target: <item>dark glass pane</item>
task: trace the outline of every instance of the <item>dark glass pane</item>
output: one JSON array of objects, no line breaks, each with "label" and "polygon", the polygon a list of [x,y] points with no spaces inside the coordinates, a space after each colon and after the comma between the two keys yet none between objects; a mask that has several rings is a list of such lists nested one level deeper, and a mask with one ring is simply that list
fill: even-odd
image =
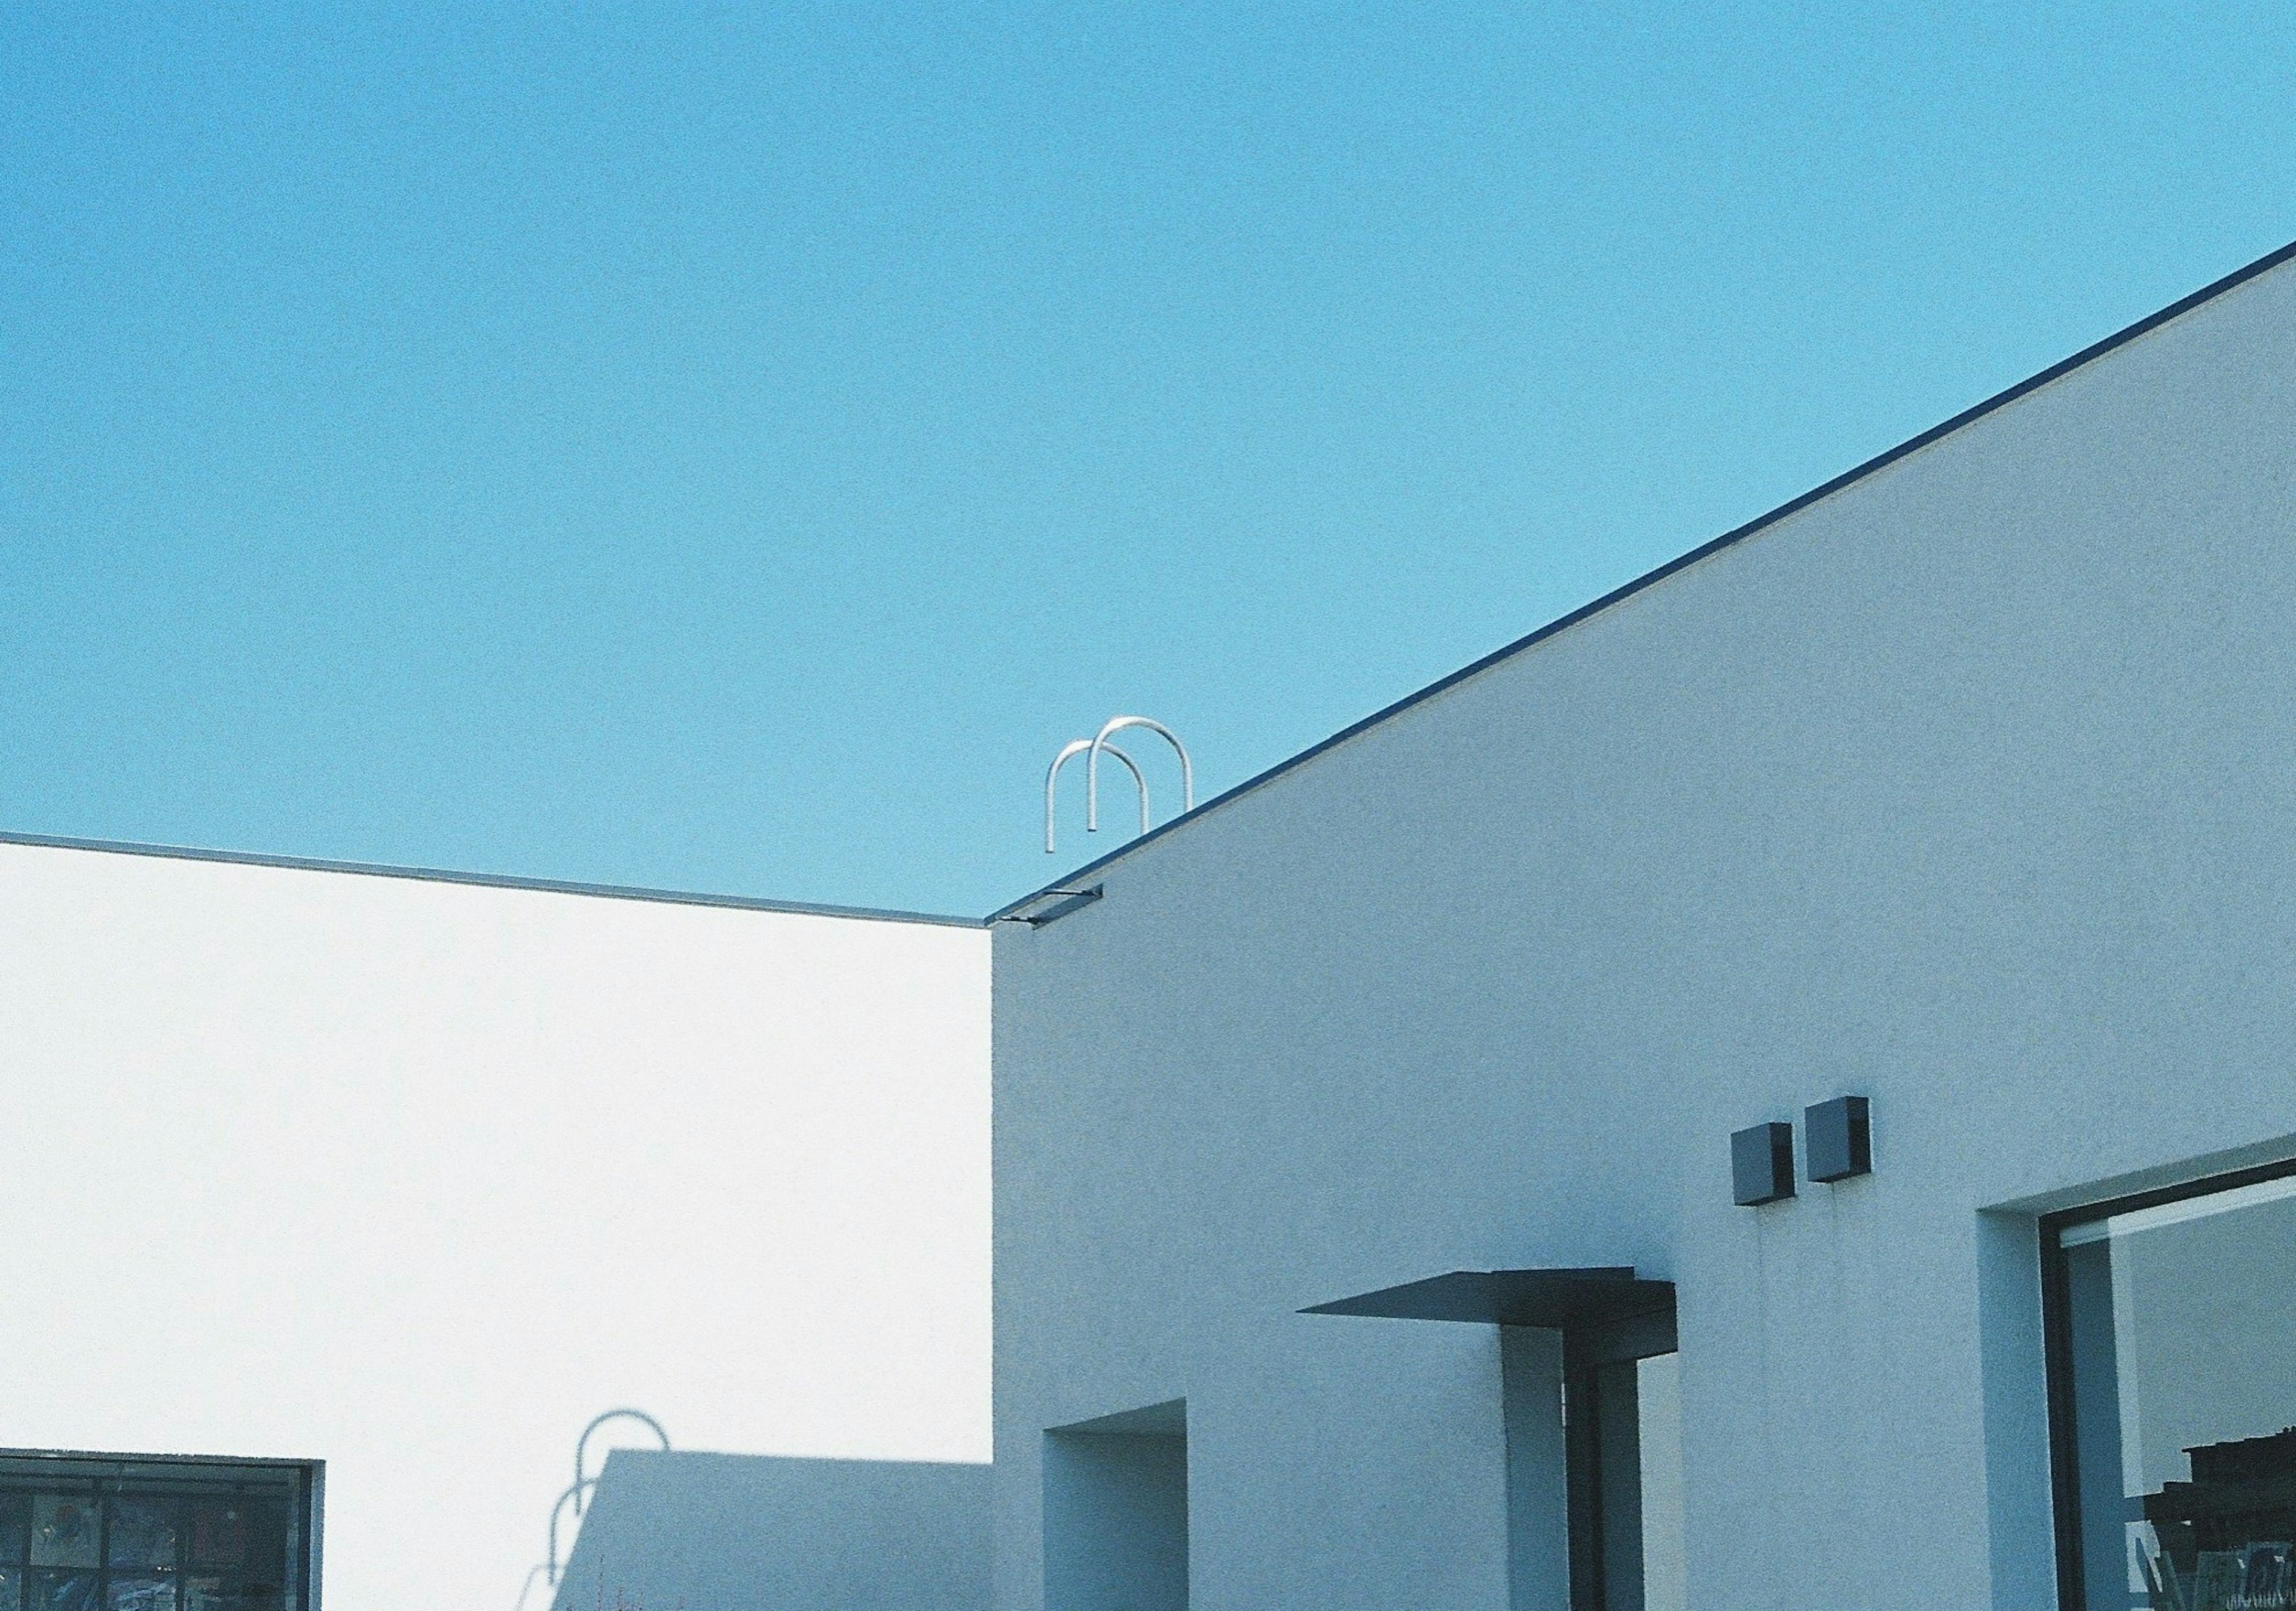
[{"label": "dark glass pane", "polygon": [[283,1580],[290,1518],[289,1505],[283,1500],[249,1500],[242,1508],[247,1527],[247,1570],[250,1575],[275,1585]]},{"label": "dark glass pane", "polygon": [[[31,1498],[27,1493],[0,1494],[0,1564],[20,1565],[27,1561],[31,1520]],[[0,1611],[13,1611],[14,1600],[7,1595],[0,1594]],[[20,1574],[10,1579],[12,1583],[20,1583]]]},{"label": "dark glass pane", "polygon": [[176,1596],[174,1578],[116,1576],[111,1579],[108,1598],[109,1611],[175,1611]]},{"label": "dark glass pane", "polygon": [[100,1611],[98,1591],[99,1576],[94,1573],[34,1570],[28,1574],[27,1606],[29,1611]]},{"label": "dark glass pane", "polygon": [[94,1566],[98,1565],[99,1526],[96,1501],[89,1496],[45,1494],[34,1497],[29,1559],[34,1566]]},{"label": "dark glass pane", "polygon": [[0,1453],[0,1611],[305,1611],[299,1569],[304,1539],[312,1529],[307,1473],[296,1465],[78,1454]]},{"label": "dark glass pane", "polygon": [[2280,1180],[2185,1200],[2070,1228],[2062,1234],[2083,1584],[2088,1611],[2175,1607],[2176,1611],[2287,1611],[2296,1605],[2296,1180]]},{"label": "dark glass pane", "polygon": [[193,1567],[237,1571],[249,1563],[250,1525],[249,1507],[242,1501],[235,1500],[195,1501],[189,1508],[190,1563]]},{"label": "dark glass pane", "polygon": [[176,1565],[177,1526],[174,1504],[167,1500],[153,1499],[118,1498],[111,1500],[107,1553],[111,1566],[172,1568]]},{"label": "dark glass pane", "polygon": [[254,1587],[227,1580],[194,1578],[187,1581],[184,1611],[283,1611],[283,1596],[276,1587]]}]

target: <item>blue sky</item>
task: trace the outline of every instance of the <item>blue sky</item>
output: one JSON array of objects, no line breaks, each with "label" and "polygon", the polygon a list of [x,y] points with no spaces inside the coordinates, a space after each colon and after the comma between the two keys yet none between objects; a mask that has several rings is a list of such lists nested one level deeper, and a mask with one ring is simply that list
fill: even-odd
[{"label": "blue sky", "polygon": [[1172,722],[1214,792],[2295,236],[2296,22],[2284,6],[1464,6],[102,7],[18,1],[0,15],[0,827],[977,914],[1103,849],[1070,824],[1057,863],[1041,851],[1041,773],[1054,749],[1120,709]]}]

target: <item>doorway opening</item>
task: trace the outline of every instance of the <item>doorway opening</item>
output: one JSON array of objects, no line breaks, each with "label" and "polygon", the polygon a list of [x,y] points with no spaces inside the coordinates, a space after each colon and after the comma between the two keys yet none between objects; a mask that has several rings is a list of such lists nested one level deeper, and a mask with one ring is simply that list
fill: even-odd
[{"label": "doorway opening", "polygon": [[1177,1400],[1046,1431],[1043,1452],[1046,1601],[1047,1611],[1185,1611],[1188,1604],[1187,1447],[1185,1400]]},{"label": "doorway opening", "polygon": [[1569,1523],[1572,1611],[1685,1611],[1686,1599],[1679,1354],[1669,1352],[1580,1368],[1566,1375],[1562,1393],[1570,1492]]}]

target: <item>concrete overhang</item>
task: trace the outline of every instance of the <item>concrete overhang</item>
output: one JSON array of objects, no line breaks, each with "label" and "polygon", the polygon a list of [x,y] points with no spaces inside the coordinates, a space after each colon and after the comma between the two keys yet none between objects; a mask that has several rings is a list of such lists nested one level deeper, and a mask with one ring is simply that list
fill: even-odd
[{"label": "concrete overhang", "polygon": [[1674,1283],[1637,1277],[1632,1266],[1572,1269],[1459,1270],[1302,1309],[1302,1314],[1484,1323],[1556,1330],[1564,1335],[1566,1353],[1577,1367],[1672,1352],[1676,1345],[1676,1299]]}]

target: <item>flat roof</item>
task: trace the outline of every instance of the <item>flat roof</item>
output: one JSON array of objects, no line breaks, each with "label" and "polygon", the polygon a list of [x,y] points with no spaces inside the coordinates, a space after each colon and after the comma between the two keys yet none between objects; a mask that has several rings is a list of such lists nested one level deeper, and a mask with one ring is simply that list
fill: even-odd
[{"label": "flat roof", "polygon": [[2296,257],[2293,241],[1734,529],[1730,530],[1322,740],[989,915],[988,923],[1004,920],[1054,896],[1074,892],[1086,879],[1150,842],[1274,781],[1281,776],[1638,593],[1664,579],[1767,529],[2277,267]]},{"label": "flat roof", "polygon": [[972,928],[982,927],[985,920],[964,916],[477,873],[452,870],[63,836],[0,832],[0,845],[67,850],[430,882],[570,895],[851,919]]}]

